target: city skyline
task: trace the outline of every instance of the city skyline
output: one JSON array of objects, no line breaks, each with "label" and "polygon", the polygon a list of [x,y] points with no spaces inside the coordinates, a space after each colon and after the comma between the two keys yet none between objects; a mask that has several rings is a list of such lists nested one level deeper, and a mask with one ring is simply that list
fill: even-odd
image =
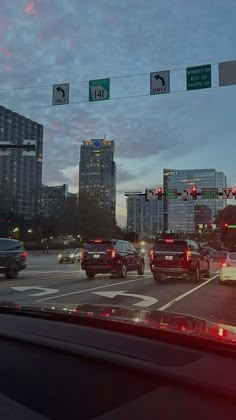
[{"label": "city skyline", "polygon": [[[1,94],[1,104],[44,126],[44,150],[43,183],[47,185],[68,184],[71,192],[78,192],[79,173],[78,166],[80,144],[86,138],[113,138],[116,142],[117,184],[117,200],[116,211],[118,223],[125,226],[126,212],[125,191],[143,191],[147,188],[155,187],[162,181],[162,167],[172,167],[192,169],[213,167],[226,173],[230,187],[236,184],[234,145],[236,126],[234,110],[235,85],[218,88],[218,63],[236,59],[233,41],[236,34],[235,21],[236,3],[230,0],[222,7],[218,0],[214,0],[208,5],[202,0],[197,3],[183,0],[170,0],[167,5],[160,5],[153,0],[90,1],[89,6],[82,0],[61,0],[59,9],[55,0],[48,3],[41,0],[12,0],[10,9],[7,1],[1,0],[0,41],[0,61],[2,70],[0,86]],[[186,67],[212,64],[212,88],[186,91]],[[170,69],[171,94],[149,95],[150,73]],[[94,103],[89,101],[89,80],[110,78],[111,91],[109,100]],[[61,83],[70,83],[70,105],[52,106],[52,86]]]}]

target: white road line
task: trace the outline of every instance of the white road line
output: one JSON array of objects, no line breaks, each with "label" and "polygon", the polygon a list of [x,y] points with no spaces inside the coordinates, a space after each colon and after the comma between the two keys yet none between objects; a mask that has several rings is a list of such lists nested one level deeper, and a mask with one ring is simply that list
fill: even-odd
[{"label": "white road line", "polygon": [[158,309],[159,311],[163,311],[165,310],[179,301],[185,297],[189,295],[207,284],[219,276],[218,275],[217,273],[216,275],[209,279],[203,283],[192,289],[179,296]]},{"label": "white road line", "polygon": [[124,284],[140,281],[150,278],[152,279],[154,277],[150,276],[147,276],[149,277],[143,277],[137,278],[133,280],[129,280],[121,282],[105,285],[87,289],[82,290],[68,293],[51,297],[38,300],[37,302],[41,302],[43,301],[55,299],[72,295],[84,293],[89,292],[93,292],[94,290],[98,290],[104,288],[112,287],[117,286]]}]

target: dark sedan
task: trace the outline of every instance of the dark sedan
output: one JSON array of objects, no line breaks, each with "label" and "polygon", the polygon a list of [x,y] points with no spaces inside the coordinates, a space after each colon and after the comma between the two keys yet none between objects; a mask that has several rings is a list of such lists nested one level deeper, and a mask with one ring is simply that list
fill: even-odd
[{"label": "dark sedan", "polygon": [[67,262],[70,263],[75,263],[75,251],[72,249],[67,249],[58,255],[58,262],[61,263]]}]

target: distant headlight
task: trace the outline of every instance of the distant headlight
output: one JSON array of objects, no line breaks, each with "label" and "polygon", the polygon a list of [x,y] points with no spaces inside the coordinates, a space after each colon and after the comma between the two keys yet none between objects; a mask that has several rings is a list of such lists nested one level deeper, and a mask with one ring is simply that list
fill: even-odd
[{"label": "distant headlight", "polygon": [[58,258],[61,258],[62,256],[62,254],[60,254],[59,253]]},{"label": "distant headlight", "polygon": [[75,254],[70,254],[70,258],[74,258],[75,256]]},{"label": "distant headlight", "polygon": [[145,253],[145,249],[141,249],[141,253]]}]

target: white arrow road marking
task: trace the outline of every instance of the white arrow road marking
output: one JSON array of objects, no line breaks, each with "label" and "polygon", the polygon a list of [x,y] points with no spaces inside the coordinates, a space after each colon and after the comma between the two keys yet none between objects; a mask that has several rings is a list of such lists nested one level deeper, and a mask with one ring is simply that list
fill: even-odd
[{"label": "white arrow road marking", "polygon": [[58,289],[47,288],[39,286],[31,286],[27,287],[10,287],[13,289],[22,292],[29,290],[33,290],[32,289],[36,290],[40,290],[42,292],[38,293],[34,293],[29,295],[30,296],[41,296],[56,293],[58,292]]},{"label": "white arrow road marking", "polygon": [[135,294],[126,293],[126,291],[106,291],[102,292],[91,292],[98,295],[103,296],[110,298],[113,298],[117,296],[132,297],[136,298],[141,299],[141,302],[134,304],[134,306],[143,307],[148,307],[155,304],[158,300],[155,298],[148,296],[141,295]]}]

